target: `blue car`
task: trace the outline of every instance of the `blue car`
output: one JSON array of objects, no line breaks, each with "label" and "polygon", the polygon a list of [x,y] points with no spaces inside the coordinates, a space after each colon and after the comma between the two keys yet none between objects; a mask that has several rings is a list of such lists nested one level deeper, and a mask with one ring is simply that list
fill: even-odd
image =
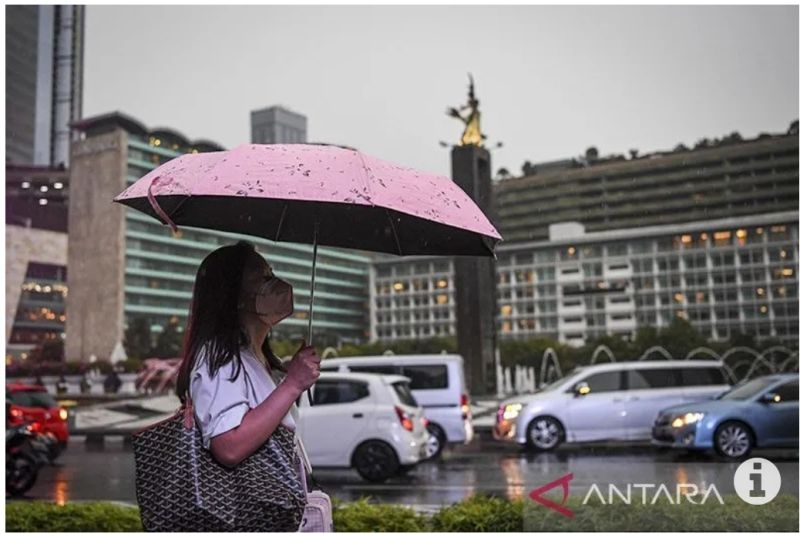
[{"label": "blue car", "polygon": [[726,458],[739,458],[747,456],[754,447],[798,447],[798,373],[763,376],[742,383],[714,400],[675,406],[659,412],[652,430],[652,443],[658,446],[699,450],[713,450]]}]

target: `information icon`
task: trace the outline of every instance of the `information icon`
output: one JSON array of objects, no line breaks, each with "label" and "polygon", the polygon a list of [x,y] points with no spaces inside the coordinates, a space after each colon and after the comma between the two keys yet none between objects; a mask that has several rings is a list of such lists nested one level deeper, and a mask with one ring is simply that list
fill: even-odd
[{"label": "information icon", "polygon": [[734,476],[734,487],[738,496],[747,503],[755,505],[762,505],[768,503],[776,497],[780,489],[781,483],[781,476],[779,470],[771,461],[761,458],[753,458],[742,463],[737,469]]}]

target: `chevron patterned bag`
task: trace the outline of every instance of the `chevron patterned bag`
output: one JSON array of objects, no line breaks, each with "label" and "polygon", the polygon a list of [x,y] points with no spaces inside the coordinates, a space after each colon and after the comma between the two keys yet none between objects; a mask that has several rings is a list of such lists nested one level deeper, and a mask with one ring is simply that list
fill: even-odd
[{"label": "chevron patterned bag", "polygon": [[298,454],[294,444],[294,431],[281,425],[256,452],[233,468],[224,467],[214,459],[210,451],[202,447],[200,431],[195,425],[191,399],[171,417],[133,434],[132,439],[135,462],[135,486],[142,522],[146,531],[298,531],[306,503],[305,489],[300,475]]}]

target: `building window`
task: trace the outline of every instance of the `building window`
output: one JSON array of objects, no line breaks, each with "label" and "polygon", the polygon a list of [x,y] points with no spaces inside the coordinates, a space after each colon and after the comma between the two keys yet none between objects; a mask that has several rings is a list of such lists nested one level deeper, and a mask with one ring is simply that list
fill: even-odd
[{"label": "building window", "polygon": [[732,234],[731,231],[719,231],[713,233],[713,245],[716,247],[723,246],[727,246],[731,244],[731,238]]},{"label": "building window", "polygon": [[608,256],[624,256],[628,254],[627,244],[612,244],[607,247]]}]

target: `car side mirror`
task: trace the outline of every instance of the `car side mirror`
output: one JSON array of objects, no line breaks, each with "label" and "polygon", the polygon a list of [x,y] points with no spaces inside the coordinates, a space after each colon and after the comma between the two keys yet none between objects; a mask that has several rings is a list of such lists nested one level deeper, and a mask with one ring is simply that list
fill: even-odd
[{"label": "car side mirror", "polygon": [[780,403],[781,399],[780,395],[775,393],[768,392],[763,394],[759,399],[760,403],[771,404]]},{"label": "car side mirror", "polygon": [[583,381],[576,384],[573,388],[574,395],[577,397],[580,396],[584,396],[588,394],[591,390],[587,382]]}]

